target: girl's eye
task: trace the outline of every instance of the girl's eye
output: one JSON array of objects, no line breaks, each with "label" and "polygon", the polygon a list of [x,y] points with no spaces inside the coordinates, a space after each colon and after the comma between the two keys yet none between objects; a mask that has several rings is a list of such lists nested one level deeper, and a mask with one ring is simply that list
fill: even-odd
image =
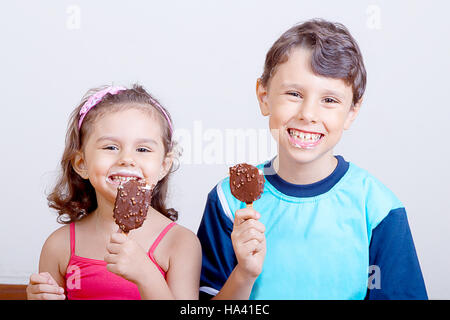
[{"label": "girl's eye", "polygon": [[302,98],[302,95],[298,92],[287,92],[288,95],[298,98]]},{"label": "girl's eye", "polygon": [[108,146],[107,146],[102,149],[106,150],[110,150],[115,151],[113,150],[117,150],[119,149],[115,146],[112,145]]},{"label": "girl's eye", "polygon": [[151,152],[151,150],[147,148],[143,147],[141,147],[136,150],[139,152]]}]

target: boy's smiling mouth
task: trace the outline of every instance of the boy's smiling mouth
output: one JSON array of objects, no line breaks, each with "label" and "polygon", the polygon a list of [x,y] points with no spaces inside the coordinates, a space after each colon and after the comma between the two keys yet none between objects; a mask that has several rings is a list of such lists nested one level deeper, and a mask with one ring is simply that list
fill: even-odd
[{"label": "boy's smiling mouth", "polygon": [[294,128],[288,128],[287,131],[289,136],[289,140],[294,147],[304,149],[311,149],[317,146],[320,142],[321,141],[324,134],[316,132],[306,131],[301,130]]}]

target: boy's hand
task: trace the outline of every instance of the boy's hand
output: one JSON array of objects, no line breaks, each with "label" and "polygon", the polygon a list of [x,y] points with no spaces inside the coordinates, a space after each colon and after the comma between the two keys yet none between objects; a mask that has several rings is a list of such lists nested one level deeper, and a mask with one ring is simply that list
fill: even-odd
[{"label": "boy's hand", "polygon": [[141,280],[143,280],[144,275],[148,274],[148,268],[151,267],[150,262],[151,262],[147,254],[138,243],[121,233],[113,233],[107,246],[108,254],[105,255],[104,260],[107,264],[107,270],[116,274],[136,284]]},{"label": "boy's hand", "polygon": [[266,251],[266,242],[264,233],[265,227],[258,219],[260,218],[260,214],[252,208],[244,208],[236,211],[233,229],[231,236],[233,246],[238,262],[237,268],[244,272],[248,277],[256,278],[261,273]]},{"label": "boy's hand", "polygon": [[30,277],[29,283],[26,289],[27,297],[28,300],[65,300],[64,288],[60,287],[50,274],[47,272],[43,272],[38,274],[32,274]]}]

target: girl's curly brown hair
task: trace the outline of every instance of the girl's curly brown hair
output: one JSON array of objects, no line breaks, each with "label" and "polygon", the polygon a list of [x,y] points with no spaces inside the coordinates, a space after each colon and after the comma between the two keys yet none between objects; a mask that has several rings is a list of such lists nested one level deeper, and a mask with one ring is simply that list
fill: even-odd
[{"label": "girl's curly brown hair", "polygon": [[[121,91],[114,95],[106,94],[98,104],[87,113],[79,130],[78,128],[79,114],[82,107],[89,97],[106,87],[95,88],[88,91],[70,117],[65,142],[65,148],[61,162],[61,172],[53,189],[47,198],[49,207],[55,209],[58,213],[57,222],[65,224],[76,221],[93,212],[97,207],[97,201],[95,191],[89,180],[81,178],[71,165],[76,153],[82,150],[86,138],[92,130],[96,120],[104,114],[130,108],[138,108],[156,115],[161,124],[162,132],[162,138],[165,154],[171,153],[176,162],[179,153],[172,138],[172,133],[167,120],[161,111],[162,105],[140,85],[135,84],[129,89]],[[164,215],[175,221],[178,217],[178,212],[172,208],[168,209],[165,203],[170,173],[156,184],[152,195],[151,206]],[[170,114],[164,109],[171,122]],[[173,165],[170,172],[174,170]]]}]

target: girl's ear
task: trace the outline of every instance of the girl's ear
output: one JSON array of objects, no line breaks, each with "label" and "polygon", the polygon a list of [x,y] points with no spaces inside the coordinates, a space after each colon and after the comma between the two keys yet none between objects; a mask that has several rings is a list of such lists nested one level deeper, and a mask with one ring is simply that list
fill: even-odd
[{"label": "girl's ear", "polygon": [[78,151],[71,163],[73,168],[77,174],[81,176],[84,179],[88,179],[89,177],[87,170],[87,168],[83,153],[79,151]]},{"label": "girl's ear", "polygon": [[158,179],[158,182],[164,178],[169,172],[172,166],[173,162],[173,154],[172,152],[168,152],[163,161]]},{"label": "girl's ear", "polygon": [[359,101],[350,107],[350,110],[345,120],[344,125],[344,130],[348,130],[353,122],[356,118],[359,112],[362,102],[362,97]]},{"label": "girl's ear", "polygon": [[257,79],[256,88],[256,93],[260,108],[261,112],[263,116],[267,116],[270,114],[270,110],[267,101],[267,93],[268,95],[267,89],[263,86],[260,78]]}]

